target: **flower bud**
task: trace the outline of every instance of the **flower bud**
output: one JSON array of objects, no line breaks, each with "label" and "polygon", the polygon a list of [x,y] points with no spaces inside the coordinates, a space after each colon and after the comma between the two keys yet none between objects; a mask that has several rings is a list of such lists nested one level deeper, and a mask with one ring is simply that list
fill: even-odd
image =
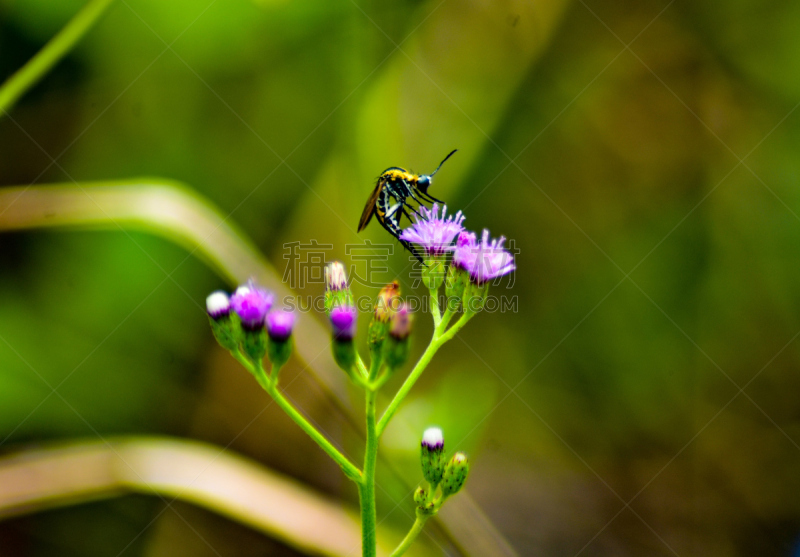
[{"label": "flower bud", "polygon": [[355,363],[356,355],[354,341],[356,330],[357,316],[356,309],[351,306],[334,306],[330,313],[330,319],[332,327],[333,337],[333,352],[334,358],[338,365],[350,375]]},{"label": "flower bud", "polygon": [[355,308],[351,306],[333,307],[330,317],[334,339],[341,341],[352,341],[356,335],[357,314]]},{"label": "flower bud", "polygon": [[445,255],[429,255],[425,257],[424,264],[421,270],[421,276],[423,283],[430,291],[436,291],[444,281],[446,273],[446,259]]},{"label": "flower bud", "polygon": [[445,285],[445,289],[447,300],[447,308],[454,313],[458,308],[458,304],[462,301],[465,287],[469,281],[469,275],[467,271],[451,263],[448,269]]},{"label": "flower bud", "polygon": [[268,351],[268,357],[273,366],[273,369],[278,369],[284,365],[288,360],[291,354],[292,348],[291,335],[295,320],[295,315],[292,311],[276,310],[269,313],[266,318],[267,333],[269,338]]},{"label": "flower bud", "polygon": [[399,307],[392,318],[390,326],[390,336],[398,340],[404,340],[408,338],[411,332],[412,314],[407,303],[403,302]]},{"label": "flower bud", "polygon": [[467,313],[476,313],[482,310],[488,295],[489,283],[478,284],[470,281],[466,286],[464,290],[463,300],[462,300],[464,312]]},{"label": "flower bud", "polygon": [[435,504],[429,497],[429,490],[422,486],[420,486],[415,491],[414,496],[414,500],[417,505],[417,510],[424,515],[434,514]]},{"label": "flower bud", "polygon": [[340,261],[334,261],[327,264],[324,271],[326,287],[325,298],[325,304],[326,312],[330,315],[331,310],[337,306],[354,306],[352,293],[347,283],[347,278],[344,266]]},{"label": "flower bud", "polygon": [[377,300],[374,307],[374,315],[369,327],[368,337],[370,354],[372,359],[378,358],[382,357],[381,349],[388,331],[391,319],[399,304],[400,287],[398,281],[394,280],[380,290]]},{"label": "flower bud", "polygon": [[374,309],[374,320],[383,323],[389,323],[394,313],[398,308],[399,304],[400,290],[399,282],[396,279],[382,288],[379,293]]},{"label": "flower bud", "polygon": [[415,491],[413,497],[415,502],[419,507],[425,504],[427,500],[427,489],[419,485]]},{"label": "flower bud", "polygon": [[442,497],[445,498],[458,492],[462,487],[466,479],[469,472],[469,463],[466,455],[462,452],[456,452],[447,464],[444,471],[442,482]]},{"label": "flower bud", "polygon": [[407,303],[402,303],[397,311],[393,315],[389,328],[389,334],[383,345],[383,357],[390,370],[396,369],[403,365],[408,358],[410,349],[410,339],[412,316]]},{"label": "flower bud", "polygon": [[233,295],[230,300],[231,309],[239,316],[243,333],[242,349],[253,362],[260,362],[265,356],[267,349],[267,340],[264,322],[266,315],[273,303],[274,297],[270,292],[258,286],[252,280],[246,285],[240,286]]},{"label": "flower bud", "polygon": [[238,320],[231,319],[230,302],[228,295],[222,291],[216,291],[209,295],[206,300],[206,306],[212,331],[216,339],[222,347],[230,351],[235,350],[238,346],[242,338],[241,329]]},{"label": "flower bud", "polygon": [[421,443],[421,461],[423,476],[431,485],[433,490],[441,482],[443,477],[445,466],[444,443],[442,430],[437,427],[432,427],[425,430]]},{"label": "flower bud", "polygon": [[230,303],[229,296],[223,291],[215,291],[206,298],[206,306],[209,317],[215,320],[228,316],[230,312]]}]

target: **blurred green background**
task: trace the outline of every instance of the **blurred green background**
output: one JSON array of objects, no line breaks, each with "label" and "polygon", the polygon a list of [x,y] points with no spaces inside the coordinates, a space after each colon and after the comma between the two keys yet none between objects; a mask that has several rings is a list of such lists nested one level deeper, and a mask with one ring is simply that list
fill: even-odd
[{"label": "blurred green background", "polygon": [[[334,244],[325,257],[352,263],[345,245],[391,240],[375,223],[359,236],[354,228],[377,174],[392,165],[429,173],[452,148],[460,149],[437,176],[431,192],[467,214],[466,227],[512,238],[518,272],[492,292],[517,300],[517,310],[482,314],[440,352],[385,437],[382,449],[411,484],[418,481],[417,436],[431,422],[443,426],[449,448],[468,451],[474,464],[467,490],[519,555],[796,555],[800,524],[800,346],[800,190],[800,110],[800,3],[747,0],[697,2],[566,0],[423,1],[117,0],[76,49],[0,120],[0,182],[7,186],[157,176],[186,182],[247,233],[282,276],[287,242]],[[208,441],[256,459],[352,506],[356,494],[334,465],[285,418],[213,342],[202,305],[207,292],[227,285],[200,259],[162,237],[141,232],[84,230],[15,232],[0,235],[0,449],[7,453],[47,441],[126,434],[166,434]],[[156,497],[130,496],[0,522],[0,555],[295,555],[290,549],[208,512],[178,503],[183,522]],[[80,0],[0,0],[0,79],[21,66],[84,5]],[[358,434],[298,360],[287,373],[288,391],[325,429],[359,456]],[[410,526],[411,499],[393,475],[379,475],[379,516],[400,530]],[[377,282],[400,279],[406,294],[414,294],[406,255],[397,248]],[[420,315],[415,350],[422,350],[432,326]],[[358,285],[355,293],[373,297],[378,287]],[[318,296],[322,286],[310,283],[302,293]]]}]

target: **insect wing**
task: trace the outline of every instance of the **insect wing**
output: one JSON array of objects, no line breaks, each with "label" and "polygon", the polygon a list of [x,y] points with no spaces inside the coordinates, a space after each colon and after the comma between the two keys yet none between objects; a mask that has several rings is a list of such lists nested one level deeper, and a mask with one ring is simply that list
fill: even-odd
[{"label": "insect wing", "polygon": [[375,207],[382,187],[384,183],[383,179],[379,179],[377,184],[366,204],[359,222],[358,233],[364,230],[370,221],[375,210]]}]

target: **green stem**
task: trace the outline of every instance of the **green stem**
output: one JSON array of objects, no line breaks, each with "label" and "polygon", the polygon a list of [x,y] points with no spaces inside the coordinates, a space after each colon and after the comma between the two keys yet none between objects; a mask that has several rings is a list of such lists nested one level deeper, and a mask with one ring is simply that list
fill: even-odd
[{"label": "green stem", "polygon": [[430,305],[434,323],[434,328],[437,329],[439,328],[442,321],[442,315],[441,310],[439,305],[438,294],[438,290],[431,288],[430,291]]},{"label": "green stem", "polygon": [[404,554],[422,530],[424,525],[427,520],[428,515],[418,515],[412,527],[404,539],[391,555],[391,557],[398,557]]},{"label": "green stem", "polygon": [[442,333],[440,330],[435,330],[432,340],[407,378],[392,400],[377,424],[377,435],[380,436],[385,429],[388,423],[423,372],[434,355],[443,344],[451,339],[475,314],[473,313],[464,313],[460,319],[451,327],[447,331]]},{"label": "green stem", "polygon": [[438,328],[444,330],[447,326],[455,314],[451,309],[448,304],[446,307],[445,311],[439,324]]},{"label": "green stem", "polygon": [[0,111],[4,112],[11,108],[22,95],[43,78],[46,73],[62,58],[67,54],[92,26],[114,0],[91,0],[68,22],[66,26],[47,43],[38,53],[21,68],[7,79],[0,88]]},{"label": "green stem", "polygon": [[358,370],[361,374],[364,377],[368,377],[369,373],[359,353],[357,351],[356,354],[356,365]]},{"label": "green stem", "polygon": [[347,476],[351,479],[360,483],[362,480],[362,472],[352,463],[321,434],[281,393],[274,384],[268,383],[266,390],[275,401],[289,416],[298,425],[339,465]]},{"label": "green stem", "polygon": [[[361,471],[353,464],[320,433],[278,390],[276,385],[267,375],[261,362],[251,362],[238,349],[231,353],[246,369],[251,372],[262,387],[289,416],[339,465],[347,476],[358,483],[362,481]],[[275,377],[281,369],[273,369]]]},{"label": "green stem", "polygon": [[375,557],[377,553],[376,538],[376,528],[375,473],[378,445],[378,437],[376,429],[375,392],[366,390],[366,445],[364,463],[363,479],[359,486],[359,490],[362,524],[362,557]]}]

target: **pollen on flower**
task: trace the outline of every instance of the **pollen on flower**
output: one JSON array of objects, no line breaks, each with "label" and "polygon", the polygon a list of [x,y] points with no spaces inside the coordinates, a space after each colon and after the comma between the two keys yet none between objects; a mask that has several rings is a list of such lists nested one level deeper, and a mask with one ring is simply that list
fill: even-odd
[{"label": "pollen on flower", "polygon": [[452,242],[463,229],[462,224],[465,218],[460,211],[454,215],[447,216],[447,206],[443,205],[441,218],[438,214],[439,209],[438,204],[434,204],[431,210],[424,206],[419,207],[420,216],[414,215],[415,223],[401,232],[400,239],[420,245],[429,255],[442,255],[451,249]]}]

